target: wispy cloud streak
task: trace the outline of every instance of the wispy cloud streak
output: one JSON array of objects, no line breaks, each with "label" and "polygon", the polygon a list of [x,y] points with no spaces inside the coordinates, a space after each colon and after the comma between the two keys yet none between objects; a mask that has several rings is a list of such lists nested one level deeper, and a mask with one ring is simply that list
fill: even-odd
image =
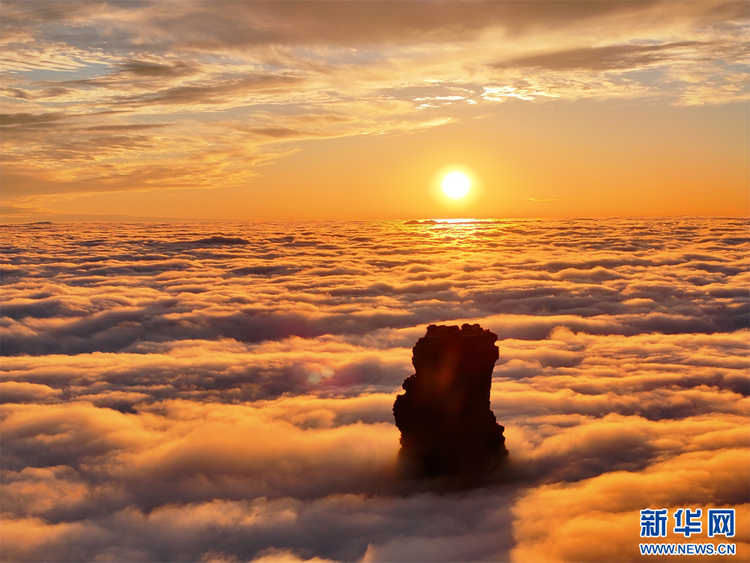
[{"label": "wispy cloud streak", "polygon": [[413,131],[490,114],[497,103],[508,100],[644,99],[679,104],[717,104],[747,99],[746,41],[747,7],[743,2],[305,2],[7,2],[3,3],[2,36],[6,77],[2,90],[4,199],[28,206],[75,193],[244,185],[259,173],[258,166],[288,153],[283,142]]}]

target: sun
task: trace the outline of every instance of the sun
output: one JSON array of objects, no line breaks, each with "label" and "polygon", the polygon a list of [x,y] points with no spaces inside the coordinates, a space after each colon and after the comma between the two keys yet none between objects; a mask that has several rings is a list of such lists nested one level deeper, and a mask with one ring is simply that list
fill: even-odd
[{"label": "sun", "polygon": [[471,180],[467,175],[461,172],[455,171],[447,174],[442,181],[442,190],[447,197],[454,199],[460,199],[464,197],[469,193],[471,185]]}]

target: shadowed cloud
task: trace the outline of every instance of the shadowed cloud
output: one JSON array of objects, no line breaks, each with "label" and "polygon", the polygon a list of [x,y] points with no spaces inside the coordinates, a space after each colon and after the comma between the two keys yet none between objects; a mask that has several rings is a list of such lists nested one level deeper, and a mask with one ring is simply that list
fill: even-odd
[{"label": "shadowed cloud", "polygon": [[618,45],[567,50],[515,59],[506,63],[497,63],[496,68],[505,68],[510,66],[539,67],[555,70],[588,69],[597,71],[620,70],[635,68],[641,68],[664,61],[670,61],[676,53],[687,48],[700,47],[702,43],[694,42],[674,42],[658,45]]},{"label": "shadowed cloud", "polygon": [[[747,220],[679,218],[563,221],[466,221],[449,226],[438,222],[220,225],[3,225],[1,347],[3,556],[11,560],[263,560],[283,555],[291,560],[369,561],[478,560],[632,559],[638,544],[638,510],[655,503],[668,508],[735,507],[738,531],[748,520],[748,443],[747,306]],[[399,433],[391,410],[402,383],[412,372],[410,351],[430,324],[480,324],[498,336],[489,406],[502,423],[509,452],[502,485],[436,494],[425,484],[398,480]],[[737,561],[748,559],[749,537],[737,535]],[[695,284],[696,272],[712,276],[710,283]]]}]

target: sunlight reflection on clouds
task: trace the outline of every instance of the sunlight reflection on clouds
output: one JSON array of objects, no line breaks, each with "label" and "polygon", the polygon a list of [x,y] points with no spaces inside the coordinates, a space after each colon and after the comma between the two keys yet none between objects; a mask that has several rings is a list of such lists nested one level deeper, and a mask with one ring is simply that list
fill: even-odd
[{"label": "sunlight reflection on clouds", "polygon": [[[637,553],[637,511],[648,506],[736,506],[739,531],[748,519],[747,226],[745,219],[661,219],[429,222],[155,225],[3,225],[2,392],[3,550],[9,560],[266,560],[281,556],[299,560],[527,560],[634,559]],[[477,322],[499,334],[500,357],[493,372],[492,407],[504,426],[511,454],[508,483],[474,491],[440,495],[399,483],[393,468],[399,440],[390,408],[404,378],[411,373],[411,348],[429,323],[458,323]],[[739,561],[747,557],[750,539],[744,531],[735,538]]]}]

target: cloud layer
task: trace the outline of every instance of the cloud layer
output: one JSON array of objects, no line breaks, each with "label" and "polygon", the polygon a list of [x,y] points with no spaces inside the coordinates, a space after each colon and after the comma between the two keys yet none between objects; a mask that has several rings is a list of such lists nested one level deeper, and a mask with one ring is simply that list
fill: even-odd
[{"label": "cloud layer", "polygon": [[[748,558],[748,329],[747,220],[686,218],[651,220],[508,221],[163,225],[3,225],[2,381],[2,540],[4,560],[208,561],[638,560],[639,509],[735,507],[737,511],[737,561]],[[398,439],[390,408],[404,378],[412,373],[410,349],[430,323],[477,322],[499,334],[500,358],[494,370],[492,408],[505,428],[511,460],[500,483],[475,491],[436,493],[431,486],[402,482],[394,470]]]}]

